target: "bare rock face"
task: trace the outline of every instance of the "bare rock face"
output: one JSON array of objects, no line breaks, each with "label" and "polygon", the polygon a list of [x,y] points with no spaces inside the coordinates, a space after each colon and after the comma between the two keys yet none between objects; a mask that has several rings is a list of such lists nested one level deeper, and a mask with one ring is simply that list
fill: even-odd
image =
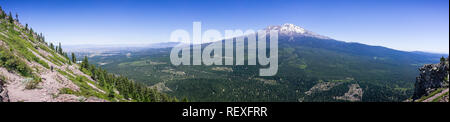
[{"label": "bare rock face", "polygon": [[420,76],[416,78],[415,89],[413,99],[415,100],[428,95],[432,92],[440,88],[448,87],[448,75],[449,67],[448,58],[438,63],[440,64],[427,64],[420,68],[419,67],[420,75]]},{"label": "bare rock face", "polygon": [[4,88],[4,86],[5,80],[4,82],[1,78],[0,80],[0,102],[9,102],[9,98],[7,89]]},{"label": "bare rock face", "polygon": [[339,100],[344,100],[354,102],[361,101],[363,96],[363,89],[358,85],[360,84],[352,84],[350,85],[349,86],[349,90],[348,92],[343,95],[345,96],[337,96],[333,98]]}]

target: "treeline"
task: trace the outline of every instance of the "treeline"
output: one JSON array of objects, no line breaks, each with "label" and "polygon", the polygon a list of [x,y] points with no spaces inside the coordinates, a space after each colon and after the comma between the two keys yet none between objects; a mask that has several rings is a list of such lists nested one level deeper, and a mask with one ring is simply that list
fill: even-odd
[{"label": "treeline", "polygon": [[77,63],[76,62],[76,60],[70,60],[70,59],[67,52],[64,52],[62,48],[61,43],[55,47],[56,46],[52,43],[51,43],[47,46],[49,46],[49,48],[53,50],[59,54],[63,56],[68,60],[69,60],[69,64],[73,62]]},{"label": "treeline", "polygon": [[[89,63],[87,56],[85,56],[80,66],[80,70],[91,76],[91,78],[97,81],[99,85],[109,90],[109,97],[112,97],[115,88],[124,98],[133,100],[139,102],[180,102],[176,97],[170,97],[163,93],[158,92],[155,88],[151,88],[144,84],[135,82],[123,76],[117,76],[108,72],[100,67],[96,67],[96,66]],[[180,101],[184,102],[188,102],[188,98],[184,98]]]},{"label": "treeline", "polygon": [[[15,18],[13,17],[11,12],[8,13],[10,14],[6,14],[6,13],[2,8],[0,5],[0,19],[4,19],[8,20],[9,23],[13,25],[14,23],[15,25],[15,22],[19,23],[19,16],[16,12],[15,17],[17,18],[13,19]],[[32,35],[34,38],[35,36],[37,41],[46,43],[45,40],[45,38],[42,33],[39,33],[39,34],[32,29],[32,28],[27,25],[29,24],[26,24],[24,28],[27,33],[28,34]]]},{"label": "treeline", "polygon": [[[3,10],[0,5],[0,12],[1,10],[0,14],[0,18],[3,19],[9,19],[7,20],[11,23],[14,23],[15,19],[13,17],[11,12],[9,12],[8,16]],[[16,14],[16,19],[18,22],[18,14]]]},{"label": "treeline", "polygon": [[[67,59],[69,59],[69,57],[67,53],[62,50],[62,47],[60,42],[58,46],[56,46],[52,43],[51,43],[47,45],[47,43],[43,34],[42,33],[38,33],[33,30],[28,24],[25,24],[24,31],[30,36],[34,37],[35,41],[44,43],[51,49],[55,51],[59,54],[63,56]],[[19,16],[16,12],[15,16],[15,20],[10,11],[9,14],[6,14],[4,10],[3,10],[1,6],[0,7],[0,19],[7,19],[10,24],[12,25],[16,24],[15,22],[19,23]],[[70,60],[69,63],[71,63]]]},{"label": "treeline", "polygon": [[[32,71],[30,67],[23,61],[14,55],[12,48],[8,49],[4,47],[0,47],[0,65],[1,67],[5,67],[8,71],[17,71],[20,75],[25,76],[32,76]],[[16,15],[16,19],[14,19],[10,11],[8,16],[0,5],[0,21],[5,21],[4,23],[2,22],[2,24],[7,25],[12,25],[17,20],[18,22],[18,15]]]}]

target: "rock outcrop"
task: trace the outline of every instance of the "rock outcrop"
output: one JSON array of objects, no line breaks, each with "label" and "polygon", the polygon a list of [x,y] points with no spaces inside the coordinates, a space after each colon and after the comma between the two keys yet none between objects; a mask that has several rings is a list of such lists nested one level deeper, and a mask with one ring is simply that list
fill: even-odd
[{"label": "rock outcrop", "polygon": [[349,84],[349,89],[347,93],[346,93],[342,96],[337,96],[333,98],[337,100],[342,100],[354,102],[361,101],[363,96],[363,89],[358,85],[360,84],[351,84],[350,86]]},{"label": "rock outcrop", "polygon": [[4,88],[4,83],[6,82],[2,79],[0,79],[0,102],[9,102],[9,98],[7,89]]},{"label": "rock outcrop", "polygon": [[443,60],[441,58],[441,62],[437,64],[427,64],[420,68],[419,67],[420,75],[416,80],[414,94],[412,98],[415,100],[419,99],[423,96],[427,96],[434,91],[435,91],[440,88],[448,88],[449,80],[448,82],[449,72],[449,62],[448,58]]}]

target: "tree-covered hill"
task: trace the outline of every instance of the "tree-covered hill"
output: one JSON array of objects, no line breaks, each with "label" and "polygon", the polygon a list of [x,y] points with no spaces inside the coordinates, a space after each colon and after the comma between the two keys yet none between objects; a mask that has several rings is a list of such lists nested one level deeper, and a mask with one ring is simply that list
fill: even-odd
[{"label": "tree-covered hill", "polygon": [[413,92],[415,78],[418,74],[417,69],[424,64],[437,62],[442,55],[434,54],[423,54],[412,52],[401,51],[379,46],[373,46],[357,43],[350,43],[336,40],[307,32],[295,34],[288,32],[287,34],[279,33],[279,65],[278,72],[275,76],[267,77],[259,77],[259,66],[175,66],[170,63],[169,57],[171,48],[163,48],[134,51],[121,51],[108,54],[92,56],[92,62],[114,73],[126,76],[136,81],[156,87],[161,91],[179,97],[188,96],[196,101],[314,101],[402,101],[409,98]]}]

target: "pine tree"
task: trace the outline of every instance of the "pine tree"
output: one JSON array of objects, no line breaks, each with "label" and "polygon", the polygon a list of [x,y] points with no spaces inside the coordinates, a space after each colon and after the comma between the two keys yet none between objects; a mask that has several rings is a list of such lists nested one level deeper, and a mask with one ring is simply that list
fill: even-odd
[{"label": "pine tree", "polygon": [[0,7],[0,18],[3,19],[4,19],[6,15],[5,14],[1,6]]},{"label": "pine tree", "polygon": [[65,58],[69,60],[70,63],[71,61],[67,53],[65,52],[64,51],[63,55]]},{"label": "pine tree", "polygon": [[54,43],[50,43],[50,48],[53,50],[55,50],[55,48],[53,44]]},{"label": "pine tree", "polygon": [[0,13],[0,18],[3,19],[6,17],[6,16],[3,11]]},{"label": "pine tree", "polygon": [[89,66],[88,58],[89,57],[85,56],[83,62],[82,61],[82,66],[80,67],[87,69],[89,68],[88,64]]},{"label": "pine tree", "polygon": [[10,23],[14,23],[14,22],[11,12],[9,12],[9,21]]},{"label": "pine tree", "polygon": [[58,53],[59,53],[58,49],[59,49],[58,45],[56,45],[55,48],[55,52]]},{"label": "pine tree", "polygon": [[110,98],[114,98],[115,94],[114,96],[114,90],[113,89],[109,89],[108,94],[109,99]]},{"label": "pine tree", "polygon": [[17,12],[16,15],[16,20],[19,21],[19,16]]},{"label": "pine tree", "polygon": [[174,98],[172,102],[178,102],[180,101],[176,98]]},{"label": "pine tree", "polygon": [[182,100],[182,102],[189,102],[187,98],[188,97],[184,97]]},{"label": "pine tree", "polygon": [[74,53],[72,51],[71,55],[72,59],[72,62],[76,63],[77,59],[76,61],[76,57]]},{"label": "pine tree", "polygon": [[61,45],[61,43],[59,43],[58,49],[58,53],[62,55],[63,53]]}]

